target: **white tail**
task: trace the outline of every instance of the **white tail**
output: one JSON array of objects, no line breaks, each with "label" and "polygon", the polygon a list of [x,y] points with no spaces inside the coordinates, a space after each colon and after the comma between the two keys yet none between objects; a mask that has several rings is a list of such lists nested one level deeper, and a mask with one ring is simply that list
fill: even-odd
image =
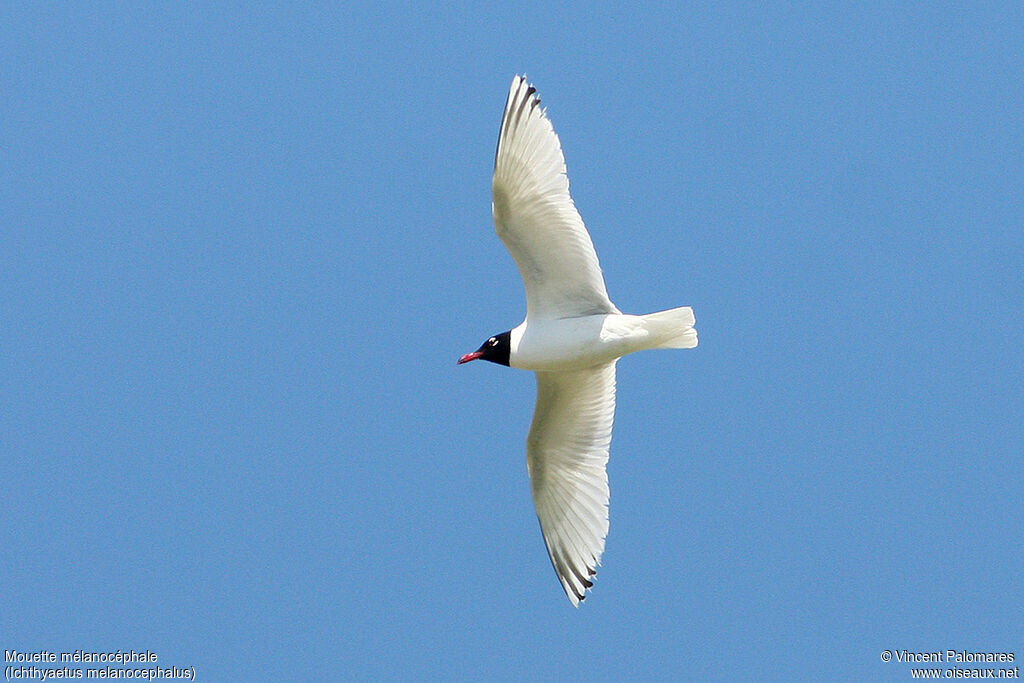
[{"label": "white tail", "polygon": [[695,318],[691,307],[681,307],[641,316],[645,326],[649,330],[652,340],[657,340],[650,348],[692,348],[698,345],[697,332],[694,328]]}]

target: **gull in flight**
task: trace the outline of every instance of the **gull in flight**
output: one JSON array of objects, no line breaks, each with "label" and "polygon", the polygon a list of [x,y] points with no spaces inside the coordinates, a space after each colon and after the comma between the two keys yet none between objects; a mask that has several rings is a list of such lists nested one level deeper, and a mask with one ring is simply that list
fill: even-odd
[{"label": "gull in flight", "polygon": [[560,143],[533,86],[517,75],[511,84],[499,133],[492,186],[492,211],[497,233],[517,263],[526,291],[527,314],[522,324],[487,339],[479,349],[460,357],[458,364],[480,359],[537,373],[537,401],[526,445],[527,465],[535,507],[550,559],[569,601],[575,606],[585,599],[603,552],[608,528],[609,489],[606,470],[614,415],[616,361],[625,354],[647,349],[692,348],[698,343],[693,310],[687,306],[645,315],[623,315],[609,299],[594,246],[570,195],[566,167]]}]

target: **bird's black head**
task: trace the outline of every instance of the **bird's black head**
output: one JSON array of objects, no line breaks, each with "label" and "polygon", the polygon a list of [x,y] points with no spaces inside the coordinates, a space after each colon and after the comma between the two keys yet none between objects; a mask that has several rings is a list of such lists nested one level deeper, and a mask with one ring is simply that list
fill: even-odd
[{"label": "bird's black head", "polygon": [[505,366],[509,366],[510,358],[510,330],[491,337],[476,351],[464,355],[458,360],[458,364],[462,364],[477,359],[484,359]]}]

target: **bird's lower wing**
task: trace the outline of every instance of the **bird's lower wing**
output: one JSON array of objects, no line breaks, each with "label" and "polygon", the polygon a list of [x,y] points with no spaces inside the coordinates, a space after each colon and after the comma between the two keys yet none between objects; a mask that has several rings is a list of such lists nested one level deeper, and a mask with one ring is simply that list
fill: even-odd
[{"label": "bird's lower wing", "polygon": [[603,552],[608,528],[609,489],[606,470],[615,408],[615,362],[598,367],[568,372],[537,372],[538,396],[527,444],[527,462],[534,502],[544,538],[553,566],[570,601],[576,606],[584,599]]}]

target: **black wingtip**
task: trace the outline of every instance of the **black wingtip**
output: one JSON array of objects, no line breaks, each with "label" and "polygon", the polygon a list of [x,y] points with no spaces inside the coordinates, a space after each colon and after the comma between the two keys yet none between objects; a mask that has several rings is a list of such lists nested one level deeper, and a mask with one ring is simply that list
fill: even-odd
[{"label": "black wingtip", "polygon": [[537,91],[534,86],[530,85],[527,90],[526,95],[527,101],[529,102],[531,110],[539,106],[541,101],[539,96],[536,95]]}]

